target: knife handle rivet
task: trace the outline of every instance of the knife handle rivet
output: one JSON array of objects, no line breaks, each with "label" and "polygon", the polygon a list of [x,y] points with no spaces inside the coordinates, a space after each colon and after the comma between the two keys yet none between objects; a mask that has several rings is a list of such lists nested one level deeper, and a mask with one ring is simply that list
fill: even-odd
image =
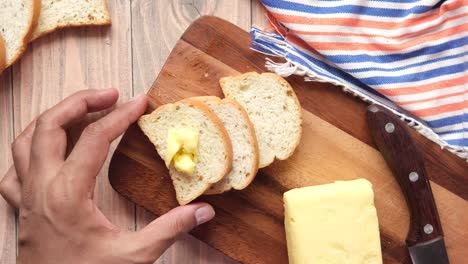
[{"label": "knife handle rivet", "polygon": [[393,123],[388,123],[385,125],[385,129],[387,133],[393,133],[395,131],[395,127]]},{"label": "knife handle rivet", "polygon": [[368,108],[368,110],[374,113],[378,112],[380,110],[376,107],[378,106],[373,105],[370,105]]},{"label": "knife handle rivet", "polygon": [[409,180],[412,182],[416,182],[419,178],[419,176],[417,172],[413,172],[409,173]]},{"label": "knife handle rivet", "polygon": [[433,226],[430,224],[426,224],[424,227],[424,232],[427,234],[431,234],[433,231]]}]

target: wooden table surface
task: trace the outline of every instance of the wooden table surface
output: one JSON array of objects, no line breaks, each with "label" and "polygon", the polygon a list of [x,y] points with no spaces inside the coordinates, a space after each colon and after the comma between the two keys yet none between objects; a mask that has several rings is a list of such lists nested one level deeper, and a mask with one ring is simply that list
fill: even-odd
[{"label": "wooden table surface", "polygon": [[[30,44],[22,59],[0,76],[0,178],[12,163],[11,152],[9,147],[15,136],[19,134],[34,117],[72,93],[82,89],[116,87],[120,92],[120,103],[136,95],[147,92],[162,67],[173,46],[190,23],[202,15],[214,15],[225,19],[247,30],[253,25],[264,26],[267,22],[260,5],[254,0],[107,0],[112,19],[112,27],[92,27],[65,29],[48,35]],[[105,215],[114,223],[125,229],[136,230],[142,228],[155,217],[117,194],[108,183],[107,172],[108,160],[98,179],[96,190],[96,202]],[[185,236],[171,247],[156,263],[235,263],[220,253],[190,236]],[[17,248],[16,242],[17,218],[13,210],[0,197],[0,263],[5,264],[15,263]],[[112,150],[118,145],[114,142]]]}]

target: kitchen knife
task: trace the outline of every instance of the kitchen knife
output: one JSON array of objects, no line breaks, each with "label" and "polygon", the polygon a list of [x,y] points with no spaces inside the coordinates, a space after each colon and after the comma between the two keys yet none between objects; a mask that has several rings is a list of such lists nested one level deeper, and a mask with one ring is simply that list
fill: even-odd
[{"label": "kitchen knife", "polygon": [[410,213],[410,227],[407,235],[406,242],[410,255],[411,259],[414,264],[445,264],[449,262],[443,237],[443,233],[436,206],[428,178],[425,169],[422,157],[417,148],[404,122],[388,110],[378,105],[370,105],[367,110],[367,121],[373,138],[378,148],[392,171],[400,186],[405,197]]}]

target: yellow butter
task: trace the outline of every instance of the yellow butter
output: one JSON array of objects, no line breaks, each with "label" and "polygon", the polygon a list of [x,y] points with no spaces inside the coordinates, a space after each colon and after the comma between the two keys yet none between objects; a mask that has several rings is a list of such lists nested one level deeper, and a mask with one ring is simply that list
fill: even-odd
[{"label": "yellow butter", "polygon": [[382,264],[382,259],[377,215],[373,200],[373,192],[371,183],[364,179],[349,181],[341,181],[330,184],[294,189],[284,193],[285,219],[285,225],[289,260],[289,264],[319,264],[323,263],[332,264]]},{"label": "yellow butter", "polygon": [[169,129],[167,139],[167,147],[166,156],[164,159],[167,167],[169,167],[172,161],[174,163],[174,167],[179,171],[189,175],[193,174],[195,168],[195,164],[197,156],[197,152],[199,137],[199,133],[197,130],[188,128],[181,128],[177,129]]},{"label": "yellow butter", "polygon": [[174,164],[175,168],[179,171],[187,174],[192,175],[195,167],[195,163],[193,159],[193,155],[184,153],[182,154],[176,154],[174,157]]}]

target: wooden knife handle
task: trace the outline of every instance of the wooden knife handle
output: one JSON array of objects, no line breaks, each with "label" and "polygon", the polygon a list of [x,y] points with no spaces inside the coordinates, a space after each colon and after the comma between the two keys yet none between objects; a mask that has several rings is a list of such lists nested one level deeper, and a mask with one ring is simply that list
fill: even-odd
[{"label": "wooden knife handle", "polygon": [[441,226],[436,206],[422,157],[407,129],[407,125],[394,114],[388,110],[378,105],[370,105],[367,110],[367,119],[370,130],[376,144],[393,173],[399,184],[405,197],[410,213],[410,228],[406,240],[407,246],[412,246],[417,243],[428,241],[443,235]]}]

